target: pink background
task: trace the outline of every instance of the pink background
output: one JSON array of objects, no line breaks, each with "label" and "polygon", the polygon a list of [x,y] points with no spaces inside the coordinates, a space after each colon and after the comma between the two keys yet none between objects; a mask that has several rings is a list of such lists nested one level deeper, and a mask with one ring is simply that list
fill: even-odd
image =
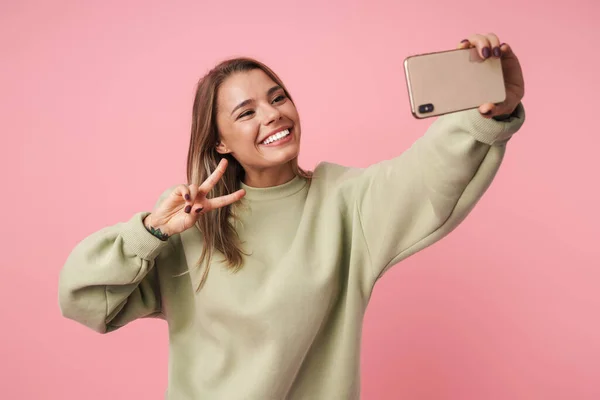
[{"label": "pink background", "polygon": [[150,208],[163,189],[184,179],[193,90],[197,79],[218,61],[233,55],[249,55],[263,60],[280,74],[296,99],[303,121],[302,165],[311,169],[321,159],[361,167],[399,154],[424,132],[431,121],[414,121],[409,111],[401,61],[410,54],[452,48],[469,33],[493,31],[515,48],[525,70],[527,123],[511,143],[504,165],[492,187],[468,219],[449,237],[394,268],[377,286],[365,322],[362,368],[363,399],[600,399],[600,295],[598,157],[598,56],[600,4],[594,0],[503,2],[452,1],[289,1],[251,2],[230,0],[222,2],[106,1],[102,2],[6,1],[0,5],[0,97],[2,199],[1,262],[0,396],[4,399],[160,399],[165,391],[167,367],[167,327],[159,321],[139,321],[113,334],[101,336],[60,316],[57,301],[57,275],[72,247],[87,234]]}]

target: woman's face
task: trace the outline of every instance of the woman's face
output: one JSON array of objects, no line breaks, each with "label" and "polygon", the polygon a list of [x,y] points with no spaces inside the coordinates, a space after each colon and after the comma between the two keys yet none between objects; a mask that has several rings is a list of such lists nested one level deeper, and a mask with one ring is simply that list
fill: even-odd
[{"label": "woman's face", "polygon": [[297,158],[299,152],[300,134],[299,117],[295,106],[282,89],[260,69],[233,74],[223,82],[217,94],[217,124],[220,138],[217,151],[222,154],[231,154],[244,167],[248,180],[254,181],[259,180],[263,176],[277,176],[284,181],[291,178],[291,161]]}]

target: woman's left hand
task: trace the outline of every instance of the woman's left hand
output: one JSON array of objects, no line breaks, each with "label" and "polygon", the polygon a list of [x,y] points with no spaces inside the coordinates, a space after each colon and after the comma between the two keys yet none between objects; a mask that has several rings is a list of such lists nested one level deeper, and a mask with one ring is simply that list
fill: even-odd
[{"label": "woman's left hand", "polygon": [[456,48],[463,48],[476,47],[480,56],[485,59],[492,57],[500,57],[502,66],[506,91],[506,99],[501,103],[496,104],[492,103],[487,103],[480,105],[479,110],[483,116],[489,118],[500,115],[511,114],[519,104],[524,95],[524,81],[521,67],[518,59],[508,44],[500,42],[499,38],[493,33],[486,34],[488,35],[475,34],[462,41]]}]

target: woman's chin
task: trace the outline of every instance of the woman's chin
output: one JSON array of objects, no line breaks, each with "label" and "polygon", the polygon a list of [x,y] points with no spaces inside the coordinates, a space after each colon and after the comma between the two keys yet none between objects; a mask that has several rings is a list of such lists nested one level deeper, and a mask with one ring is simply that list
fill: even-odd
[{"label": "woman's chin", "polygon": [[278,148],[271,148],[266,151],[262,151],[264,159],[266,160],[268,164],[277,165],[282,165],[290,162],[299,157],[299,146],[295,143],[290,143],[286,145]]}]

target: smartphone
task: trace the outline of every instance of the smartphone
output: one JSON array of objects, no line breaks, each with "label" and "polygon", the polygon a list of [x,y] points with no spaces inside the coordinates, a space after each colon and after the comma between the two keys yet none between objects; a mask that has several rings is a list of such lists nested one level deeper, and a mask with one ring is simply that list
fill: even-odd
[{"label": "smartphone", "polygon": [[496,57],[483,58],[479,56],[476,48],[469,48],[436,52],[409,56],[404,61],[404,69],[412,114],[416,118],[427,118],[464,110],[476,108],[485,103],[499,103],[505,100],[506,94],[502,70],[501,59]]}]

